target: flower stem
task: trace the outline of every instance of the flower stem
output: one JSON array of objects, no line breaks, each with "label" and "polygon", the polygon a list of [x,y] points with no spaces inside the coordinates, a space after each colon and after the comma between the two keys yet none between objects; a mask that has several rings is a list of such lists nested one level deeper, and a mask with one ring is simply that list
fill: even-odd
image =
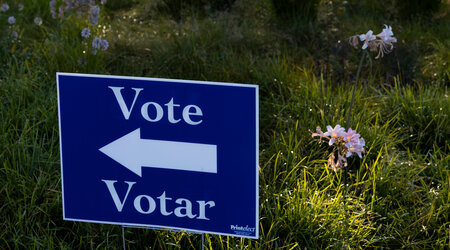
[{"label": "flower stem", "polygon": [[352,110],[354,103],[355,93],[356,89],[359,79],[362,67],[363,62],[365,57],[365,53],[363,51],[363,53],[360,60],[356,76],[355,81],[355,83],[352,88],[352,95],[349,108],[346,125],[347,129],[351,127],[351,118]]}]

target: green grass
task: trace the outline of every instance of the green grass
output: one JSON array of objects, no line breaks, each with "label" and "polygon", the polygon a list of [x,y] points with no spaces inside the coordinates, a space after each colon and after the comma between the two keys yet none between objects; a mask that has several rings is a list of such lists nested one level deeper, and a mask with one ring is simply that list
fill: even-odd
[{"label": "green grass", "polygon": [[[260,240],[205,235],[207,247],[211,249],[231,249],[362,248],[377,247],[396,248],[442,249],[450,247],[450,156],[449,44],[448,33],[450,25],[448,14],[442,11],[429,18],[399,19],[390,4],[375,5],[368,1],[355,2],[337,1],[320,3],[317,22],[304,25],[300,31],[284,23],[277,22],[269,1],[236,0],[231,7],[218,8],[210,6],[180,9],[175,14],[162,7],[165,1],[131,1],[126,4],[111,0],[102,12],[102,19],[111,48],[95,56],[82,53],[87,47],[79,35],[85,21],[73,18],[55,20],[50,17],[47,1],[23,1],[26,8],[17,18],[18,41],[8,38],[7,13],[0,12],[0,223],[0,248],[72,248],[122,248],[122,232],[119,226],[63,221],[62,216],[59,146],[55,72],[60,71],[232,82],[258,84],[260,89]],[[357,85],[352,117],[352,125],[366,140],[366,153],[364,159],[350,158],[347,171],[334,172],[328,168],[326,160],[331,152],[329,147],[314,140],[309,132],[319,126],[345,124],[360,53],[345,44],[345,38],[372,29],[377,33],[384,23],[391,24],[399,41],[394,51],[383,58],[367,60],[362,69],[361,79]],[[199,249],[202,237],[185,233],[125,228],[127,248],[177,249]],[[37,12],[44,20],[42,27],[30,24]],[[86,58],[84,65],[77,62],[82,55]]]}]

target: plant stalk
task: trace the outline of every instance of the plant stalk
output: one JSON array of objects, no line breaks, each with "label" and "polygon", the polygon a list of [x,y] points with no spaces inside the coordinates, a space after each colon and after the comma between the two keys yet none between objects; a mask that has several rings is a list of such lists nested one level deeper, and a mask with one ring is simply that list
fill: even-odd
[{"label": "plant stalk", "polygon": [[363,62],[365,57],[365,53],[363,51],[363,53],[360,60],[356,76],[355,81],[355,83],[352,88],[352,94],[350,103],[349,110],[347,117],[346,127],[347,129],[350,128],[351,124],[351,116],[354,103],[355,93],[357,85],[358,84],[361,71]]}]

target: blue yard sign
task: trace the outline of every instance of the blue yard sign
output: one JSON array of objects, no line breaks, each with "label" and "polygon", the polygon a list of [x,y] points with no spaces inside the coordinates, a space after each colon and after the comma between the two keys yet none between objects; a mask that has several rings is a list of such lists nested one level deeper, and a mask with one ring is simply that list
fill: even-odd
[{"label": "blue yard sign", "polygon": [[57,73],[63,207],[63,216],[66,220],[173,229],[251,238],[258,238],[258,85],[179,80],[63,73]]}]

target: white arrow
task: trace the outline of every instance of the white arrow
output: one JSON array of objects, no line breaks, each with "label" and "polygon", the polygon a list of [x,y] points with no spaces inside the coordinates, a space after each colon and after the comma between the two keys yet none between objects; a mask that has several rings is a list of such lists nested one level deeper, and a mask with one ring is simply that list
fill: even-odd
[{"label": "white arrow", "polygon": [[135,130],[99,149],[103,153],[138,175],[142,177],[142,167],[149,167],[169,169],[192,171],[211,173],[217,173],[217,145],[158,140],[145,139],[141,139],[140,134],[140,128]]}]

